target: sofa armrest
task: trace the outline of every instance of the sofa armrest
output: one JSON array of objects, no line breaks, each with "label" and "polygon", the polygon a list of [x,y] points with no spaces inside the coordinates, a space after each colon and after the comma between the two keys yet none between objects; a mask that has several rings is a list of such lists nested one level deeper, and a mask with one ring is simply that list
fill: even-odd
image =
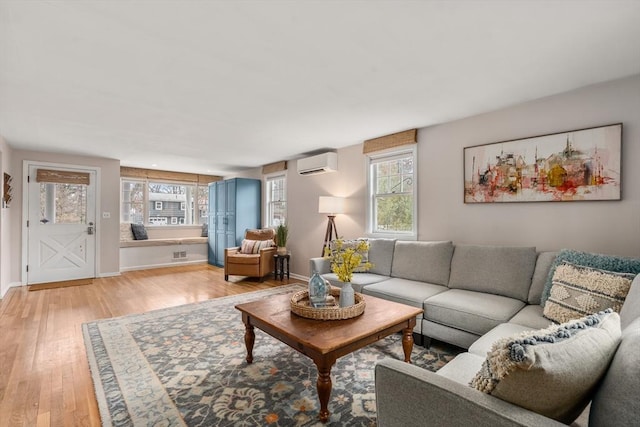
[{"label": "sofa armrest", "polygon": [[239,252],[240,248],[241,247],[230,247],[224,249],[225,259],[227,255]]},{"label": "sofa armrest", "polygon": [[565,426],[557,421],[483,393],[472,388],[426,370],[395,359],[385,359],[377,363],[375,370],[375,386],[377,413],[377,423],[379,427],[412,426],[471,426],[475,425],[508,426]]},{"label": "sofa armrest", "polygon": [[330,260],[326,258],[320,257],[315,258],[310,258],[310,278],[314,271],[316,271],[321,274],[331,273],[331,269]]}]

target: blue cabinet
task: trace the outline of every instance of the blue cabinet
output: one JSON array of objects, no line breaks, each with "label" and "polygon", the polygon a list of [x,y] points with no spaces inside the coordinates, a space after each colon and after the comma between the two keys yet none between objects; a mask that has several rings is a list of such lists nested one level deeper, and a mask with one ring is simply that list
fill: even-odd
[{"label": "blue cabinet", "polygon": [[209,263],[220,267],[224,267],[224,249],[240,245],[244,237],[246,229],[253,228],[261,228],[261,180],[242,178],[234,178],[209,184],[209,236],[208,243]]}]

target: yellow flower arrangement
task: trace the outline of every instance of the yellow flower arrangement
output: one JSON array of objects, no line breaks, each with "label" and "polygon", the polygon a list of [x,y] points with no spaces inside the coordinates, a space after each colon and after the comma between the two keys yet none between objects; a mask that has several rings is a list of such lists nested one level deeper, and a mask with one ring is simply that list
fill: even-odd
[{"label": "yellow flower arrangement", "polygon": [[355,245],[345,243],[343,239],[337,239],[333,242],[334,246],[333,250],[329,247],[325,247],[325,252],[324,257],[330,260],[332,272],[336,274],[341,282],[351,282],[354,270],[358,269],[362,271],[367,271],[374,265],[367,261],[363,262],[363,256],[369,251],[369,245],[367,241],[359,239]]}]

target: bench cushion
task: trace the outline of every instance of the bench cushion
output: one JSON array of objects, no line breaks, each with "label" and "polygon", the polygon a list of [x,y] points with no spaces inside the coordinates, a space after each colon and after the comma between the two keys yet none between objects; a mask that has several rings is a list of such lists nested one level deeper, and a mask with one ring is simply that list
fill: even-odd
[{"label": "bench cushion", "polygon": [[156,246],[182,245],[191,244],[207,244],[207,237],[189,237],[187,238],[177,238],[155,239],[140,240],[120,241],[120,247],[123,248],[135,247]]}]

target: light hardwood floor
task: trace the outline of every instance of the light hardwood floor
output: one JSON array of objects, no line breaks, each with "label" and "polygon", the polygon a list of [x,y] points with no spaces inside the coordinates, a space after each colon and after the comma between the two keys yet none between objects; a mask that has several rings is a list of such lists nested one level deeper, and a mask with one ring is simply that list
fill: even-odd
[{"label": "light hardwood floor", "polygon": [[82,323],[98,319],[120,316],[279,286],[298,281],[293,279],[280,281],[268,276],[264,282],[232,276],[230,282],[225,282],[222,268],[203,265],[126,272],[117,277],[95,279],[93,284],[28,292],[26,287],[11,288],[0,303],[0,426],[100,426],[100,419],[87,360],[81,329]]}]

